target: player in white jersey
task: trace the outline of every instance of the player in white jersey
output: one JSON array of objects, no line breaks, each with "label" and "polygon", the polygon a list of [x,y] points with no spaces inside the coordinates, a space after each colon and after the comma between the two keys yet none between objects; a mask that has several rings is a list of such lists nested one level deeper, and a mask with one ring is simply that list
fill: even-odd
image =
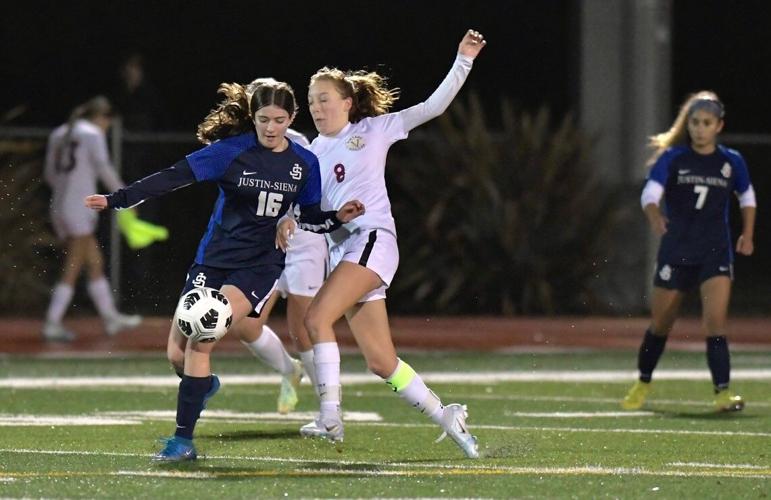
[{"label": "player in white jersey", "polygon": [[[273,294],[265,306],[259,318],[247,318],[233,328],[242,342],[256,357],[282,374],[282,380],[277,403],[278,412],[284,414],[293,411],[298,401],[297,390],[305,370],[315,388],[315,372],[313,362],[313,350],[309,335],[304,325],[304,317],[313,297],[320,288],[326,276],[328,257],[328,247],[324,235],[302,230],[296,230],[286,254],[285,267],[278,282],[277,289],[283,297],[287,299],[287,317],[289,332],[300,358],[300,363],[292,358],[286,351],[281,341],[274,331],[266,324],[270,313],[278,298],[278,294]],[[310,144],[303,134],[288,128],[285,135],[290,140],[305,147]],[[258,78],[245,87],[245,94],[249,97],[260,83],[270,79]]]},{"label": "player in white jersey", "polygon": [[53,226],[57,235],[66,245],[65,260],[60,280],[54,288],[42,333],[45,340],[54,341],[72,341],[75,335],[63,327],[61,321],[72,299],[77,279],[85,265],[88,276],[88,293],[104,322],[106,334],[113,335],[125,328],[137,326],[141,320],[139,316],[122,314],[116,310],[110,286],[104,272],[103,257],[94,234],[97,226],[97,214],[83,205],[83,198],[96,191],[97,180],[111,190],[116,190],[124,186],[109,159],[106,135],[111,123],[111,105],[105,97],[97,96],[78,107],[72,112],[70,120],[53,131],[48,140],[44,171],[44,177],[52,191],[50,213]]},{"label": "player in white jersey", "polygon": [[445,406],[407,363],[397,357],[390,332],[384,298],[398,265],[398,249],[394,224],[384,178],[385,163],[388,150],[393,143],[406,138],[411,130],[444,112],[465,81],[475,58],[486,44],[482,35],[470,29],[460,42],[457,56],[448,75],[425,102],[396,113],[387,113],[399,94],[386,88],[384,79],[376,73],[350,72],[324,68],[311,77],[308,97],[310,111],[320,135],[311,143],[311,150],[319,157],[322,180],[322,206],[331,206],[348,197],[356,197],[366,206],[366,212],[350,225],[330,238],[330,265],[332,272],[313,301],[306,316],[306,324],[314,344],[314,358],[321,406],[318,418],[300,431],[305,435],[321,436],[338,443],[344,438],[340,407],[340,357],[332,325],[341,315],[345,316],[371,371],[380,377],[409,404],[428,416],[445,430],[440,439],[449,434],[469,458],[479,457],[477,439],[469,433],[465,424],[467,413],[465,405],[453,404]]}]

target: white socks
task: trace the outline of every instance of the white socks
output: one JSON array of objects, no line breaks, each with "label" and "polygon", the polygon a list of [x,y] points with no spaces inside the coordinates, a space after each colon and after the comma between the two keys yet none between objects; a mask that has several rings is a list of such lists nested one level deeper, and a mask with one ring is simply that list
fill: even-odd
[{"label": "white socks", "polygon": [[266,325],[262,327],[261,335],[255,341],[250,343],[245,341],[241,341],[257,358],[283,375],[288,375],[294,372],[294,366],[291,358],[285,349],[280,339],[271,328]]},{"label": "white socks", "polygon": [[61,323],[65,313],[74,295],[74,288],[68,284],[62,283],[58,283],[53,290],[50,303],[46,315],[46,321],[53,323]]},{"label": "white socks", "polygon": [[317,382],[317,390],[320,400],[320,410],[322,415],[338,412],[341,400],[340,379],[340,353],[336,342],[326,342],[313,345],[314,360]]},{"label": "white socks", "polygon": [[314,388],[314,392],[318,395],[318,387],[314,361],[314,352],[311,348],[311,350],[299,352],[299,356],[305,372],[309,379],[313,388]]},{"label": "white socks", "polygon": [[437,424],[441,424],[441,418],[443,414],[443,406],[440,400],[426,385],[421,378],[412,368],[409,364],[399,359],[395,371],[386,379],[386,383],[406,401],[410,405],[429,417]]},{"label": "white socks", "polygon": [[112,318],[119,314],[115,306],[113,295],[106,277],[102,277],[88,282],[87,289],[89,295],[99,314],[103,319]]}]

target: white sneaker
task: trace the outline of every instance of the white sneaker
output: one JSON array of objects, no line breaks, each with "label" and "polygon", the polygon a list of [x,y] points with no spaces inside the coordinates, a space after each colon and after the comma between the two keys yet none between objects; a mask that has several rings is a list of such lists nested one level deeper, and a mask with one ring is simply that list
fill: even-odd
[{"label": "white sneaker", "polygon": [[120,313],[115,314],[117,315],[104,319],[105,331],[108,336],[113,336],[123,330],[133,328],[139,326],[143,318],[139,315],[128,315]]},{"label": "white sneaker", "polygon": [[292,358],[292,362],[294,370],[291,374],[283,375],[282,378],[280,391],[277,402],[277,409],[280,414],[286,414],[294,410],[298,402],[298,397],[297,392],[304,373],[301,362]]},{"label": "white sneaker", "polygon": [[302,427],[300,431],[303,436],[310,437],[318,437],[326,439],[332,442],[336,447],[338,451],[342,451],[342,443],[344,439],[344,428],[340,411],[339,413],[327,415],[317,417],[313,422]]},{"label": "white sneaker", "polygon": [[479,458],[477,438],[469,433],[466,426],[466,420],[468,414],[466,405],[456,404],[451,404],[444,407],[444,411],[441,425],[444,431],[435,442],[439,442],[449,435],[463,451],[468,458]]},{"label": "white sneaker", "polygon": [[75,338],[75,334],[71,331],[65,328],[61,323],[49,321],[46,321],[43,327],[42,332],[44,340],[55,342],[72,342]]}]

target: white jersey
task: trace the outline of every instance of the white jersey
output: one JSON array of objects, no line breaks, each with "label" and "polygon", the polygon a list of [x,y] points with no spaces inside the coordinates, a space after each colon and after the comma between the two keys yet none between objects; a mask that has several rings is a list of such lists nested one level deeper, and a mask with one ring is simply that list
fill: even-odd
[{"label": "white jersey", "polygon": [[459,54],[447,76],[431,96],[424,102],[401,111],[363,119],[355,124],[349,123],[333,137],[319,135],[310,145],[310,150],[316,154],[319,160],[322,180],[322,210],[338,210],[346,201],[359,200],[364,204],[365,213],[354,220],[353,224],[360,230],[383,229],[397,235],[385,182],[386,155],[392,144],[407,137],[410,130],[443,113],[463,84],[471,68],[473,60]]},{"label": "white jersey", "polygon": [[86,235],[93,232],[98,213],[85,207],[84,202],[85,197],[97,192],[97,181],[101,181],[108,191],[115,191],[124,186],[109,160],[106,136],[103,130],[89,121],[82,119],[75,121],[71,128],[66,124],[55,129],[49,136],[43,177],[52,189],[51,214],[57,234],[61,237]]},{"label": "white jersey", "polygon": [[97,192],[97,180],[101,181],[108,191],[115,191],[124,186],[110,162],[105,132],[88,120],[76,120],[72,127],[71,133],[67,133],[69,128],[67,124],[58,127],[49,135],[44,173],[45,180],[52,189],[51,210],[66,211],[82,208],[88,210],[84,206],[85,197]]}]

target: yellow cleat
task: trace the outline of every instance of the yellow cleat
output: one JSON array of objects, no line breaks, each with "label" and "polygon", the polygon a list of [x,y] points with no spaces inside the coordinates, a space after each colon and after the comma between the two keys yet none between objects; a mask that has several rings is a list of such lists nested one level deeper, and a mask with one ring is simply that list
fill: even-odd
[{"label": "yellow cleat", "polygon": [[651,389],[651,384],[638,380],[629,391],[621,403],[621,407],[626,410],[638,410],[643,406]]},{"label": "yellow cleat", "polygon": [[294,410],[298,402],[298,398],[297,391],[304,373],[301,362],[292,358],[294,368],[293,372],[282,377],[281,387],[277,403],[277,409],[280,414],[286,414]]},{"label": "yellow cleat", "polygon": [[733,393],[732,391],[726,389],[717,393],[715,397],[714,403],[718,412],[740,411],[745,407],[745,403],[742,397]]}]

